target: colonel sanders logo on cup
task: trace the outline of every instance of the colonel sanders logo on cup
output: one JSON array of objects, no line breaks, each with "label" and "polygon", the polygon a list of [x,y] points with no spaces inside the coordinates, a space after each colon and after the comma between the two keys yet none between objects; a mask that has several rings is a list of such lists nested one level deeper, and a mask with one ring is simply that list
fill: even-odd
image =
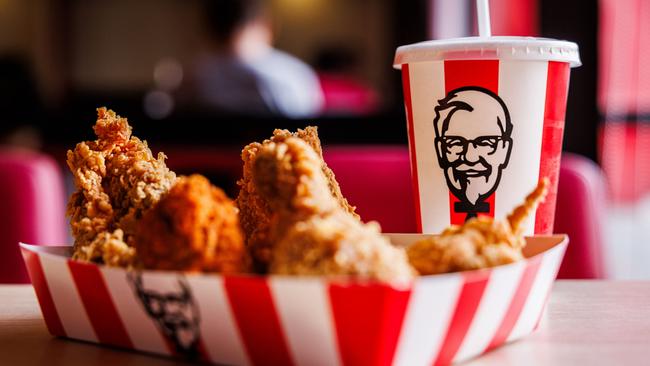
[{"label": "colonel sanders logo on cup", "polygon": [[177,353],[189,359],[198,359],[199,326],[200,318],[198,308],[194,301],[189,285],[184,277],[179,277],[171,283],[165,283],[165,292],[160,291],[161,282],[150,288],[141,273],[129,273],[129,281],[147,314],[156,322],[158,327],[166,338],[174,347]]},{"label": "colonel sanders logo on cup", "polygon": [[480,214],[490,212],[489,204],[484,201],[497,189],[503,170],[507,166],[512,148],[511,132],[513,128],[507,107],[500,97],[488,89],[472,86],[451,90],[444,99],[439,100],[435,110],[434,126],[435,134],[435,148],[439,165],[443,169],[449,189],[460,202],[455,203],[454,211],[468,213],[465,221]]}]

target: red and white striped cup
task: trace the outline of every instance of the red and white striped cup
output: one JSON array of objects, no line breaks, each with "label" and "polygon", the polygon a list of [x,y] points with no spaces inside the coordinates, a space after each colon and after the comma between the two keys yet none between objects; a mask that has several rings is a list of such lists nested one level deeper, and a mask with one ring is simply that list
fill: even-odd
[{"label": "red and white striped cup", "polygon": [[551,185],[546,200],[525,224],[525,234],[547,234],[552,232],[568,89],[569,69],[580,65],[578,46],[572,42],[526,37],[470,37],[457,39],[430,41],[398,47],[393,66],[402,71],[416,212],[420,232],[438,233],[450,224],[461,224],[469,218],[483,215],[501,218],[522,201],[543,177],[549,177]]}]

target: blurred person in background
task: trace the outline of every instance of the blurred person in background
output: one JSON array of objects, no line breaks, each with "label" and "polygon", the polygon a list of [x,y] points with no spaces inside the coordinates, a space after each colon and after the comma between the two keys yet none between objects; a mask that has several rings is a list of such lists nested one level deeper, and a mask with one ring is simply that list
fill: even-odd
[{"label": "blurred person in background", "polygon": [[200,58],[195,71],[193,82],[198,103],[228,113],[262,116],[283,116],[291,118],[301,118],[312,117],[321,111],[323,103],[322,91],[316,74],[307,64],[288,54],[273,48],[271,23],[266,0],[212,0],[206,2],[206,18],[212,44],[213,52]]}]

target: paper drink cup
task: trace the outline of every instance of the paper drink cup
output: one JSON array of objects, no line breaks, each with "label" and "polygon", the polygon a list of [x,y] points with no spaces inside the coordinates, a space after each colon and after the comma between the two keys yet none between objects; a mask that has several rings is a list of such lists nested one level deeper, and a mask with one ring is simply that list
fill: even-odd
[{"label": "paper drink cup", "polygon": [[416,212],[420,232],[436,234],[451,224],[461,224],[471,217],[480,216],[503,218],[546,176],[551,182],[547,198],[525,224],[525,234],[547,234],[552,233],[570,69],[581,65],[577,45],[571,42],[529,37],[469,37],[457,39],[430,41],[398,47],[393,67],[401,69],[402,74]]}]

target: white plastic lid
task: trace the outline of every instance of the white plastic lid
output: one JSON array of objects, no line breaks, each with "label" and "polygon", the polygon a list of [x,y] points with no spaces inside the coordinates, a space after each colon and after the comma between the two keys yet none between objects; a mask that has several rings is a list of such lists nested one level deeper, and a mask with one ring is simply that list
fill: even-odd
[{"label": "white plastic lid", "polygon": [[397,47],[393,67],[400,70],[402,64],[409,63],[443,60],[476,59],[502,59],[532,61],[553,61],[568,62],[571,67],[579,67],[581,63],[577,44],[572,42],[544,38],[526,37],[514,37],[494,36],[490,37],[469,37],[428,41]]}]

